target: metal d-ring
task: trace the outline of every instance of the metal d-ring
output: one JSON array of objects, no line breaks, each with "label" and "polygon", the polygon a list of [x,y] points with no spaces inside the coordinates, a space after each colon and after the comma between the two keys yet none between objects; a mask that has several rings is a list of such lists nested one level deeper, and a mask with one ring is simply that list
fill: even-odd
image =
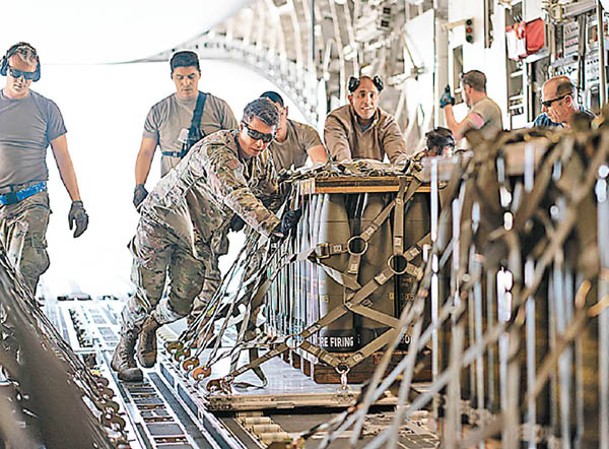
[{"label": "metal d-ring", "polygon": [[[347,249],[350,255],[361,256],[367,251],[368,247],[368,241],[362,237],[358,235],[351,237],[347,242]],[[356,250],[358,249],[357,245],[362,245],[362,249],[359,251]]]},{"label": "metal d-ring", "polygon": [[[387,263],[389,267],[395,275],[402,275],[406,273],[408,268],[408,260],[402,255],[391,255],[388,260]],[[402,269],[399,268],[400,266],[396,264],[401,262],[404,264]]]}]

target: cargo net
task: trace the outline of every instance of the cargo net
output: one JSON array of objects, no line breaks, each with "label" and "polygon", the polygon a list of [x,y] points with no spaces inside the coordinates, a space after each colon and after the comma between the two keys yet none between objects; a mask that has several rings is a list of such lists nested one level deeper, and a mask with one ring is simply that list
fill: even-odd
[{"label": "cargo net", "polygon": [[[380,432],[366,448],[397,447],[403,421],[426,411],[430,428],[450,447],[481,447],[496,440],[502,448],[533,447],[609,447],[609,207],[607,182],[609,177],[609,132],[601,127],[590,132],[525,130],[500,134],[493,142],[478,141],[471,135],[475,150],[452,159],[431,159],[396,169],[363,162],[332,166],[292,174],[290,199],[282,208],[300,208],[305,213],[296,234],[277,246],[252,234],[207,310],[177,341],[166,345],[188,376],[212,393],[230,393],[233,389],[253,386],[234,379],[252,369],[266,385],[261,363],[290,351],[301,351],[336,369],[345,387],[351,369],[376,350],[384,349],[375,370],[349,408],[332,420],[301,434],[293,443],[298,445],[319,431],[326,433],[319,447],[326,447],[346,432],[355,447],[372,405],[391,390],[398,401],[392,426]],[[366,178],[393,177],[396,192],[388,194],[344,194],[322,193],[319,187],[332,178],[343,185],[347,178]],[[231,374],[219,379],[209,379],[210,367],[221,358],[231,358]],[[415,385],[416,372],[429,361],[432,381],[424,389]],[[220,342],[230,328],[235,329],[235,344],[223,349]],[[249,363],[239,363],[244,350],[249,354]],[[427,197],[417,194],[427,184]],[[407,351],[393,363],[401,347]],[[314,179],[315,189],[305,181]]]},{"label": "cargo net", "polygon": [[[318,447],[325,448],[348,431],[352,447],[356,447],[372,404],[389,390],[398,395],[393,423],[364,446],[369,449],[401,447],[398,440],[402,423],[424,409],[433,417],[426,422],[438,435],[444,447],[462,448],[485,447],[609,448],[609,129],[601,129],[583,132],[526,130],[501,134],[493,142],[478,142],[470,158],[463,158],[454,166],[441,159],[429,161],[431,184],[431,246],[423,274],[416,287],[414,300],[404,308],[400,317],[400,329],[411,329],[409,352],[396,367],[386,374],[391,354],[399,344],[400,338],[393,340],[375,373],[351,408],[325,424],[300,435],[305,439],[322,430],[327,433]],[[432,383],[422,389],[412,384],[418,353],[428,347],[432,349]],[[443,191],[436,188],[443,176],[450,181]],[[426,324],[425,309],[431,305],[430,323]]]},{"label": "cargo net", "polygon": [[[266,385],[266,377],[259,366],[268,360],[295,351],[313,362],[329,366],[345,393],[352,369],[400,336],[402,349],[408,344],[399,323],[399,313],[412,298],[413,287],[422,275],[422,247],[430,244],[429,227],[428,193],[422,194],[421,167],[413,163],[392,166],[372,161],[360,161],[347,164],[327,165],[284,174],[284,189],[289,191],[286,201],[277,209],[280,216],[287,208],[302,210],[303,215],[294,233],[277,245],[249,231],[244,247],[205,312],[184,331],[177,341],[167,343],[166,348],[191,379],[204,382],[208,391],[230,392],[232,387],[246,388],[255,386],[234,380],[246,371],[253,370],[261,380],[260,388]],[[231,360],[231,373],[221,379],[208,380],[212,366],[225,357]],[[231,333],[235,343],[225,348],[221,340]],[[244,350],[249,356],[249,363],[239,363]],[[348,191],[353,193],[322,193]],[[366,372],[367,379],[373,370]]]},{"label": "cargo net", "polygon": [[51,449],[114,448],[126,449],[130,448],[125,431],[125,422],[119,414],[119,404],[112,399],[115,395],[107,378],[91,371],[62,338],[35,302],[33,295],[13,269],[0,244],[0,448],[38,449],[43,447]]}]

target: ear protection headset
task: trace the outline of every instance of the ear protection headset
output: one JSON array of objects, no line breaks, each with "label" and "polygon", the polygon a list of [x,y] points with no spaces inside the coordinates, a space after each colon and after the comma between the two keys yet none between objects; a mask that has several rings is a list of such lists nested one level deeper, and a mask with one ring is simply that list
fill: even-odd
[{"label": "ear protection headset", "polygon": [[[348,89],[349,93],[353,93],[357,89],[360,84],[361,77],[357,77],[351,76],[348,81]],[[373,83],[377,89],[379,93],[383,90],[384,84],[380,76],[376,75],[371,78]]]},{"label": "ear protection headset", "polygon": [[9,63],[8,61],[10,57],[16,54],[18,49],[22,47],[27,47],[34,55],[36,60],[37,66],[35,73],[35,77],[31,80],[34,82],[39,81],[41,74],[40,61],[37,53],[35,49],[29,44],[25,42],[19,42],[8,49],[6,53],[2,58],[0,65],[0,75],[7,76]]}]

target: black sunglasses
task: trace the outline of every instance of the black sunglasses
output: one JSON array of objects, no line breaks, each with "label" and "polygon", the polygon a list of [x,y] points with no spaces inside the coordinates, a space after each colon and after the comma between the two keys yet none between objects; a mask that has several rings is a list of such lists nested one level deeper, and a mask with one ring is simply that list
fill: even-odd
[{"label": "black sunglasses", "polygon": [[571,94],[566,94],[559,97],[549,100],[541,101],[542,106],[546,108],[550,108],[553,103],[557,101],[559,101],[565,98]]},{"label": "black sunglasses", "polygon": [[23,77],[27,80],[33,80],[36,76],[36,71],[32,72],[24,71],[19,70],[12,67],[8,66],[8,72],[10,76],[16,79]]},{"label": "black sunglasses", "polygon": [[244,122],[242,122],[246,129],[249,137],[255,140],[261,140],[265,143],[269,143],[270,142],[275,138],[275,134],[273,133],[268,133],[268,134],[260,132],[254,129],[250,128],[248,123]]}]

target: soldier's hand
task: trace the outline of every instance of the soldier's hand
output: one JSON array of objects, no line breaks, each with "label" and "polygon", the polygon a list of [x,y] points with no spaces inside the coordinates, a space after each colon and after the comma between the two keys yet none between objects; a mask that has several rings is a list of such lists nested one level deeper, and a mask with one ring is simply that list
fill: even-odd
[{"label": "soldier's hand", "polygon": [[89,220],[88,216],[84,208],[82,201],[78,200],[77,201],[73,201],[68,215],[69,227],[71,231],[74,227],[74,232],[73,236],[76,238],[83,234],[86,229],[87,229]]},{"label": "soldier's hand", "polygon": [[234,232],[238,232],[242,230],[244,228],[245,224],[244,220],[238,215],[234,214],[230,222],[229,229]]},{"label": "soldier's hand", "polygon": [[296,210],[289,210],[283,214],[281,222],[278,226],[277,231],[285,237],[292,231],[295,229],[298,222],[302,215],[302,209],[298,209]]},{"label": "soldier's hand", "polygon": [[137,184],[134,190],[133,203],[137,210],[138,209],[140,205],[147,196],[148,192],[145,187],[144,184]]},{"label": "soldier's hand", "polygon": [[449,85],[448,84],[445,88],[444,92],[440,98],[439,102],[440,108],[443,108],[450,104],[454,106],[455,102],[455,100],[451,93],[451,90]]}]

